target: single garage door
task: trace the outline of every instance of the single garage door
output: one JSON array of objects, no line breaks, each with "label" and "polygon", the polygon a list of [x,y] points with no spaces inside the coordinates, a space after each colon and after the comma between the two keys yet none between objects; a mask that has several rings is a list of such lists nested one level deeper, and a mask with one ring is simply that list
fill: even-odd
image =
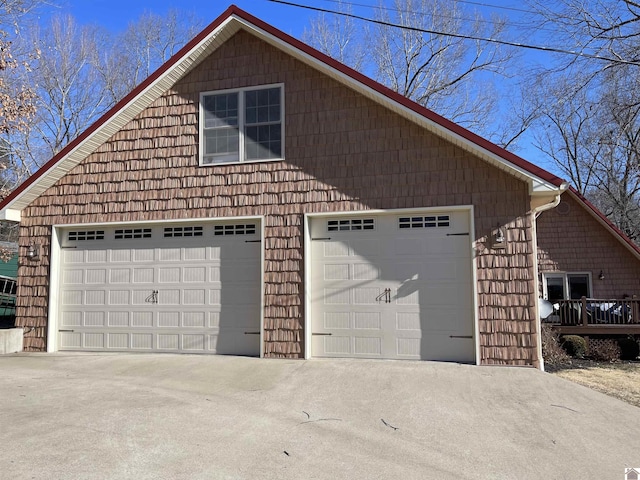
[{"label": "single garage door", "polygon": [[472,290],[472,265],[468,211],[450,211],[403,214],[363,215],[355,217],[314,218],[311,223],[312,260],[311,265],[312,355],[322,357],[348,357],[440,360],[475,362]]},{"label": "single garage door", "polygon": [[59,329],[58,345],[60,350],[178,352],[260,355],[260,295],[261,277],[260,254],[261,249],[259,221],[252,220],[227,223],[175,224],[164,225],[74,228],[62,231],[58,325]]}]

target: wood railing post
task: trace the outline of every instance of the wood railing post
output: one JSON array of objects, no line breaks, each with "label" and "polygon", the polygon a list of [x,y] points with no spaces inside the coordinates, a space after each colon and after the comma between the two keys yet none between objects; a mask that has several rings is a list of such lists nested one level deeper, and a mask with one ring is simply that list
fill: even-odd
[{"label": "wood railing post", "polygon": [[630,322],[633,323],[640,323],[640,319],[639,316],[640,312],[638,306],[638,301],[636,295],[633,296],[632,305],[631,317]]},{"label": "wood railing post", "polygon": [[587,327],[588,323],[587,312],[587,308],[586,297],[582,295],[581,300],[581,311],[582,325]]}]

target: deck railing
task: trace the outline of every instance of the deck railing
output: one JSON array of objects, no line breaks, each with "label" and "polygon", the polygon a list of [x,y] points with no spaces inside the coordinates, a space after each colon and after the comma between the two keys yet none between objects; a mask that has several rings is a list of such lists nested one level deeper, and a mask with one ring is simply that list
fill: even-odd
[{"label": "deck railing", "polygon": [[640,299],[595,299],[583,297],[581,299],[569,300],[562,300],[554,302],[554,312],[549,319],[553,323],[563,326],[591,326],[624,325],[640,324]]}]

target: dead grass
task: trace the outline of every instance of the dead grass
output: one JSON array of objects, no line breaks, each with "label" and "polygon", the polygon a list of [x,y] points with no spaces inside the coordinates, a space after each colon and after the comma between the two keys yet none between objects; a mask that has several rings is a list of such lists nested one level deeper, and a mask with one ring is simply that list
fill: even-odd
[{"label": "dead grass", "polygon": [[549,368],[549,372],[563,378],[585,386],[619,399],[633,405],[640,407],[640,362],[600,363],[588,360],[574,360],[570,363]]}]

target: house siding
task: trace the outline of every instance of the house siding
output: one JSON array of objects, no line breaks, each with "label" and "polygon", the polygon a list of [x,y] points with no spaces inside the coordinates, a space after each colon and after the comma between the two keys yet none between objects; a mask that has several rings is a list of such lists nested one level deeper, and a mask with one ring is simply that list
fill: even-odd
[{"label": "house siding", "polygon": [[[50,239],[53,225],[102,222],[124,222],[258,215],[265,216],[264,266],[264,354],[268,357],[304,357],[304,289],[303,214],[308,213],[466,205],[474,205],[476,265],[477,273],[480,362],[487,364],[538,365],[534,311],[537,294],[533,268],[534,257],[528,187],[521,181],[458,148],[241,30],[195,69],[25,209],[20,232],[21,254],[33,241],[42,245],[42,260],[37,264],[22,262],[18,295],[18,325],[34,327],[25,338],[25,350],[38,351],[46,349]],[[283,82],[285,91],[286,161],[200,167],[198,163],[198,105],[200,92]],[[506,250],[491,250],[488,240],[498,224],[505,228],[508,240]]]},{"label": "house siding", "polygon": [[[558,272],[591,272],[594,298],[609,299],[620,299],[627,295],[640,295],[640,262],[626,247],[587,211],[584,207],[568,194],[564,193],[561,200],[567,205],[542,213],[537,220],[538,244],[538,261],[540,274]],[[605,274],[605,280],[599,280],[600,270]],[[568,213],[562,213],[568,205]]]}]

